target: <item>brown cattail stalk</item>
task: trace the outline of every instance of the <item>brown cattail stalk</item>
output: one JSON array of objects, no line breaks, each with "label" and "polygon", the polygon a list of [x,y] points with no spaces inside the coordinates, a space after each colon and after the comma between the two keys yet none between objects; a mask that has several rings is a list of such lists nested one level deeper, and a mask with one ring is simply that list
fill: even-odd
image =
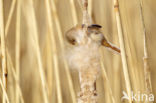
[{"label": "brown cattail stalk", "polygon": [[144,55],[143,59],[144,65],[144,69],[145,81],[146,85],[145,83],[146,88],[146,92],[149,94],[152,93],[152,89],[151,78],[150,68],[148,62],[148,55],[147,46],[147,42],[146,38],[147,38],[145,25],[143,13],[143,7],[142,9],[143,4],[142,4],[141,0],[140,1],[140,5],[139,3],[140,9],[140,15],[142,24],[143,34],[144,48]]},{"label": "brown cattail stalk", "polygon": [[129,75],[128,71],[128,67],[126,54],[125,45],[123,33],[123,28],[122,27],[120,15],[119,6],[118,0],[114,0],[114,7],[116,18],[118,33],[119,40],[121,51],[121,55],[122,61],[123,69],[125,80],[126,85],[127,93],[129,97],[129,103],[131,103],[132,102],[131,97],[131,87]]},{"label": "brown cattail stalk", "polygon": [[[86,40],[87,40],[87,36],[86,31],[87,33],[87,27],[92,23],[91,18],[88,13],[88,0],[82,0],[83,10],[83,20],[82,24],[83,23],[85,27],[83,28],[83,32],[82,32],[84,36],[84,38],[80,47],[80,56],[83,56],[86,52],[86,57],[84,57],[85,60],[85,58],[89,59],[86,61],[89,63],[86,63],[91,65],[89,66],[85,66],[85,62],[84,64],[82,60],[82,66],[81,65],[79,69],[78,72],[79,70],[80,87],[81,90],[79,95],[80,97],[78,99],[78,103],[97,103],[97,99],[96,96],[97,98],[96,87],[96,79],[99,71],[99,67],[100,63],[98,53],[98,49],[95,45],[95,48],[94,45],[90,44],[88,44]],[[89,55],[90,53],[88,52],[96,52],[94,56],[94,53],[90,55]],[[81,62],[81,60],[79,61],[77,62]],[[82,49],[81,47],[82,45]],[[76,56],[75,58],[77,58]]]},{"label": "brown cattail stalk", "polygon": [[3,90],[3,101],[2,103],[6,103],[6,95],[5,97],[6,93],[4,91],[6,91],[7,87],[7,74],[8,76],[7,71],[7,67],[6,52],[6,41],[5,37],[4,24],[4,19],[3,4],[3,0],[0,0],[0,29],[1,43],[2,58],[2,81],[0,82],[3,82],[3,87],[5,88],[2,88],[6,90]]},{"label": "brown cattail stalk", "polygon": [[[21,6],[20,2],[21,4],[21,0],[18,0],[17,3],[17,14],[16,18],[17,16],[16,23],[16,41],[15,45],[16,44],[15,46],[16,52],[15,51],[16,55],[15,53],[16,65],[15,63],[16,67],[17,80],[20,84],[20,25],[21,13],[21,9],[20,4]],[[16,103],[19,103],[19,94],[18,85],[16,85]]]},{"label": "brown cattail stalk", "polygon": [[86,27],[92,23],[91,18],[88,13],[88,0],[82,0],[83,10],[83,22],[82,23],[86,25]]}]

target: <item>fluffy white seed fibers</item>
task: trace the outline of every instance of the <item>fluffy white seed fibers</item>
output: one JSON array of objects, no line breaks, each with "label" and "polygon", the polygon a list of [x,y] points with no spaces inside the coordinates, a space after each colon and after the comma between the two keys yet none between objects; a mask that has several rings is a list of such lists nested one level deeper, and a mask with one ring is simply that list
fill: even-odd
[{"label": "fluffy white seed fibers", "polygon": [[96,69],[97,72],[97,69],[100,69],[99,54],[99,45],[93,42],[88,43],[83,45],[76,46],[72,48],[69,51],[68,49],[67,58],[70,68],[79,70],[84,69],[86,69],[88,72],[88,69],[92,69],[91,72],[94,69]]}]

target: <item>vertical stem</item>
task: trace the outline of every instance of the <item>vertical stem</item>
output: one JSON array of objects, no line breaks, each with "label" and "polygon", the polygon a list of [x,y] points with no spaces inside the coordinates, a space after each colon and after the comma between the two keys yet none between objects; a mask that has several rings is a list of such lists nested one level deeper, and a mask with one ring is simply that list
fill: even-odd
[{"label": "vertical stem", "polygon": [[93,0],[89,0],[88,3],[88,11],[90,16],[92,17],[92,14],[93,10],[92,12],[93,8]]},{"label": "vertical stem", "polygon": [[[2,57],[2,80],[5,91],[7,88],[7,64],[6,61],[7,63],[6,58],[6,41],[5,37],[4,24],[4,19],[3,4],[3,0],[0,0],[0,29],[1,43]],[[1,103],[6,103],[6,97],[4,91],[3,93],[3,102]]]},{"label": "vertical stem", "polygon": [[148,92],[149,94],[152,93],[152,86],[151,82],[150,69],[148,62],[148,55],[147,46],[147,42],[146,38],[147,38],[145,25],[143,13],[143,7],[142,9],[143,4],[142,4],[141,0],[138,0],[141,2],[139,3],[140,9],[140,15],[142,24],[143,34],[144,49],[144,58],[143,56],[144,67],[145,81],[146,85],[145,83],[146,87],[147,94]]},{"label": "vertical stem", "polygon": [[83,22],[82,23],[86,25],[86,27],[92,23],[91,18],[88,13],[88,0],[82,0],[83,10]]},{"label": "vertical stem", "polygon": [[119,6],[118,0],[114,0],[114,6],[116,18],[118,33],[119,41],[121,50],[121,54],[123,69],[125,79],[126,87],[129,98],[129,103],[131,103],[132,102],[131,97],[131,87],[129,75],[128,71],[128,67],[126,54],[125,45],[123,33],[123,28],[122,27],[120,15]]},{"label": "vertical stem", "polygon": [[102,61],[104,61],[104,57],[102,51],[103,50],[99,50],[101,51],[101,61],[100,59],[101,62],[102,74],[103,79],[107,81],[106,82],[108,86],[108,89],[110,90],[108,90],[112,100],[112,103],[115,103],[115,99],[112,91],[110,83],[106,72],[105,69],[104,63]]},{"label": "vertical stem", "polygon": [[[19,94],[19,95],[21,102],[22,103],[24,103],[24,100],[21,89],[17,78],[17,75],[13,66],[13,64],[9,53],[7,49],[6,50],[8,63],[10,65],[11,73],[12,73],[16,83],[17,87],[15,87],[19,89],[17,89]],[[8,69],[9,71],[9,66]]]},{"label": "vertical stem", "polygon": [[45,60],[47,71],[46,69],[47,75],[47,82],[48,88],[50,92],[48,92],[49,101],[53,100],[52,99],[51,97],[53,92],[54,92],[54,88],[53,87],[54,84],[53,81],[54,83],[53,78],[53,69],[54,71],[53,67],[53,63],[52,56],[53,58],[52,54],[52,50],[51,45],[50,35],[47,35],[50,33],[46,32],[46,60]]},{"label": "vertical stem", "polygon": [[79,96],[80,96],[78,100],[78,103],[97,103],[97,100],[96,95],[97,97],[96,88],[96,80],[97,74],[93,72],[91,67],[91,69],[88,69],[92,71],[90,72],[87,70],[82,70],[87,68],[81,68],[83,69],[79,70],[79,74],[80,84],[81,91]]},{"label": "vertical stem", "polygon": [[8,18],[6,22],[5,31],[5,35],[7,38],[9,28],[13,14],[15,7],[16,1],[18,0],[12,0],[11,7],[11,9],[10,9]]},{"label": "vertical stem", "polygon": [[[15,59],[16,63],[15,61],[16,65],[15,63],[16,67],[17,80],[20,85],[20,24],[21,14],[21,10],[20,6],[21,0],[18,0],[17,3],[17,9],[16,24],[16,39],[15,48],[16,52],[15,50],[16,55],[15,53],[15,57],[16,61]],[[17,82],[16,85],[16,103],[19,103],[19,93]]]},{"label": "vertical stem", "polygon": [[72,15],[74,25],[78,24],[78,20],[76,10],[74,2],[76,0],[70,0],[70,3]]},{"label": "vertical stem", "polygon": [[10,103],[9,100],[6,90],[3,84],[3,81],[0,77],[0,84],[2,88],[3,95],[4,95],[7,102],[8,103]]},{"label": "vertical stem", "polygon": [[[48,28],[50,35],[52,46],[53,59],[54,65],[54,71],[55,79],[57,87],[57,93],[58,103],[63,103],[62,96],[61,88],[60,77],[59,73],[58,60],[57,50],[55,38],[54,33],[53,27],[53,23],[51,15],[50,6],[50,1],[49,0],[45,0],[47,14],[48,26]],[[54,0],[52,0],[53,2],[54,3]],[[56,5],[55,4],[53,4],[54,6]],[[55,9],[55,7],[53,8]]]},{"label": "vertical stem", "polygon": [[36,17],[33,3],[33,0],[30,0],[31,5],[32,9],[32,15],[30,16],[32,16],[31,20],[32,24],[31,24],[33,28],[32,27],[32,31],[34,31],[33,35],[34,37],[34,45],[36,48],[35,47],[36,51],[38,66],[40,67],[38,67],[40,75],[42,87],[42,91],[44,100],[44,103],[49,103],[48,96],[48,90],[46,81],[44,71],[43,64],[42,60],[40,47],[39,44],[39,36],[38,32],[37,25]]},{"label": "vertical stem", "polygon": [[[64,40],[62,34],[62,32],[58,16],[55,2],[54,0],[51,0],[52,8],[53,17],[56,24],[56,28],[58,33],[58,36],[62,52],[64,53]],[[73,103],[76,103],[76,97],[74,89],[72,80],[70,72],[66,61],[64,57],[63,60],[65,66],[65,70],[67,74],[67,78],[69,85],[70,92],[72,99]],[[58,91],[59,99],[58,97],[59,103],[63,102],[62,101],[62,98],[61,87],[59,87],[60,85],[59,81],[55,82],[58,84],[56,85],[60,88],[57,88],[57,93]],[[58,73],[57,77],[60,81],[59,74],[59,67],[58,69],[56,68],[54,69],[58,71],[55,72]],[[56,43],[54,41],[53,39],[53,43]],[[54,40],[54,37],[53,38]],[[56,60],[56,57],[55,58]]]},{"label": "vertical stem", "polygon": [[[81,90],[79,100],[78,98],[78,103],[97,103],[97,100],[96,95],[97,97],[96,90],[96,84],[97,72],[97,68],[93,68],[91,67],[90,69],[86,68],[80,68],[79,72],[80,86]],[[84,26],[83,31],[84,39],[82,45],[88,45],[90,44],[86,44],[87,36],[87,27],[92,23],[90,15],[88,13],[88,0],[82,0],[83,12],[83,20],[82,24],[83,23],[85,27]]]}]

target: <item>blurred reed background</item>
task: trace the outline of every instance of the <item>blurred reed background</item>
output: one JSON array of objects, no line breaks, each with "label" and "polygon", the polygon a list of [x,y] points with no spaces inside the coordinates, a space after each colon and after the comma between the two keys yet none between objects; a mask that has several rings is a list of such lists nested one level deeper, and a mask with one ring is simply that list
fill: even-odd
[{"label": "blurred reed background", "polygon": [[[75,103],[77,94],[80,90],[78,76],[78,72],[73,70],[69,70],[63,55],[65,43],[64,35],[66,31],[78,23],[82,23],[82,9],[78,0],[0,0],[1,6],[0,11],[1,21],[0,29],[1,35],[1,45],[0,54],[1,56],[0,63],[1,81],[6,68],[8,73],[6,86],[7,86],[6,92],[7,96],[3,97],[5,93],[5,85],[1,85],[2,89],[0,89],[0,103],[2,103],[2,98],[8,97],[7,100],[11,103]],[[140,0],[119,0],[122,25],[128,63],[128,68],[131,86],[132,90],[138,94],[138,90],[142,93],[146,93],[146,85],[143,60],[144,54],[144,33],[143,22],[145,25],[147,45],[148,54],[149,58],[148,59],[151,75],[152,91],[156,96],[156,53],[155,55],[156,47],[156,41],[155,43],[156,35],[156,21],[155,23],[156,15],[156,1],[152,0],[143,0],[143,16],[144,22],[141,18],[140,7]],[[101,48],[102,65],[101,74],[97,81],[98,103],[121,103],[122,91],[126,91],[125,79],[123,72],[121,59],[120,55],[114,53],[102,47]],[[119,46],[118,39],[118,35],[114,10],[113,7],[113,0],[89,0],[89,12],[93,19],[93,23],[99,24],[103,26],[102,30],[106,38],[114,44]],[[122,101],[126,103],[129,101]]]}]

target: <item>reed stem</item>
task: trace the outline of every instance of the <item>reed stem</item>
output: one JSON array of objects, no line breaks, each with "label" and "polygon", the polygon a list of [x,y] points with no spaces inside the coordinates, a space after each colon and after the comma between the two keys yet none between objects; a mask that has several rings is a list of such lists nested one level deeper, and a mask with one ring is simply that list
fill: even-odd
[{"label": "reed stem", "polygon": [[10,103],[9,100],[6,90],[3,84],[3,81],[0,77],[0,86],[1,84],[3,94],[5,98],[5,102]]},{"label": "reed stem", "polygon": [[[22,103],[24,103],[24,100],[21,88],[19,83],[17,74],[14,67],[13,66],[13,65],[10,54],[9,53],[7,48],[6,52],[7,50],[7,57],[8,63],[10,66],[11,72],[13,75],[14,80],[15,78],[16,87],[18,91],[17,91],[19,96],[19,100],[20,99]],[[9,71],[9,66],[8,69]]]},{"label": "reed stem", "polygon": [[[17,3],[17,9],[16,24],[16,44],[15,42],[16,46],[15,44],[16,53],[15,51],[16,55],[15,53],[16,65],[15,63],[16,67],[17,80],[19,83],[20,85],[20,30],[21,16],[21,9],[20,4],[21,6],[21,0],[18,0]],[[18,90],[19,92],[18,88],[18,85],[16,85],[16,103],[19,103],[19,95]]]},{"label": "reed stem", "polygon": [[16,2],[18,1],[16,0],[12,0],[11,7],[10,9],[8,18],[6,22],[5,31],[5,36],[7,37],[10,24],[11,24],[12,17],[14,12]]},{"label": "reed stem", "polygon": [[112,91],[110,83],[106,72],[104,62],[103,64],[104,58],[103,53],[101,49],[101,63],[102,75],[103,79],[107,81],[106,82],[108,86],[108,90],[112,100],[112,103],[115,103],[115,99]]},{"label": "reed stem", "polygon": [[2,80],[1,78],[2,82],[1,80],[1,86],[3,82],[3,89],[6,89],[4,90],[3,91],[3,102],[1,103],[6,103],[6,95],[5,97],[6,93],[4,91],[8,90],[7,89],[7,74],[8,76],[7,71],[7,67],[6,52],[6,43],[4,25],[4,19],[3,4],[3,0],[0,0],[0,29],[1,43],[2,58]]},{"label": "reed stem", "polygon": [[[60,44],[62,52],[63,54],[65,52],[64,48],[65,46],[64,45],[64,41],[61,28],[60,22],[58,16],[57,9],[56,8],[56,4],[54,0],[51,0],[52,8],[53,17],[55,22],[57,31],[58,33],[58,37]],[[68,65],[67,64],[67,60],[66,62],[65,58],[63,58],[63,62],[64,64],[67,77],[68,82],[69,84],[69,88],[73,103],[76,103],[76,97],[73,84],[71,76]],[[61,91],[59,94],[59,95],[61,99],[61,94],[62,96]],[[60,102],[62,101],[58,98],[58,99]],[[59,72],[59,69],[56,71]],[[75,16],[73,17],[77,17],[76,16],[74,13]],[[74,19],[76,20],[76,18]],[[74,22],[76,23],[76,21]],[[60,91],[59,89],[58,91]],[[54,37],[53,38],[54,40]],[[58,76],[59,78],[59,75]]]},{"label": "reed stem", "polygon": [[144,49],[144,58],[143,56],[144,69],[145,81],[146,91],[148,94],[152,93],[152,88],[151,77],[150,73],[151,75],[150,70],[150,69],[148,61],[148,53],[147,46],[148,48],[147,42],[147,38],[146,40],[147,36],[146,31],[144,18],[143,13],[143,6],[142,8],[143,4],[141,0],[139,0],[140,2],[139,6],[140,8],[140,15],[142,24],[143,34]]},{"label": "reed stem", "polygon": [[76,0],[70,0],[70,3],[72,15],[74,25],[78,24],[78,20],[76,10],[74,2]]},{"label": "reed stem", "polygon": [[[53,59],[54,65],[54,69],[55,79],[57,87],[56,90],[57,88],[57,97],[58,103],[63,103],[62,96],[61,87],[60,78],[59,71],[58,62],[58,58],[56,44],[54,33],[53,27],[53,23],[51,14],[50,1],[48,0],[45,1],[46,7],[47,16],[48,24],[48,30],[50,35],[52,46]],[[55,2],[53,0],[51,1]],[[54,6],[56,5],[54,4],[53,4]]]},{"label": "reed stem", "polygon": [[36,51],[38,66],[40,67],[38,67],[40,75],[41,82],[42,86],[42,90],[44,101],[45,103],[49,103],[48,94],[48,90],[46,81],[44,71],[42,59],[41,54],[41,52],[39,44],[39,32],[38,34],[37,24],[35,12],[33,2],[33,0],[30,0],[32,10],[31,14],[32,12],[32,19],[31,17],[32,21],[31,19],[32,24],[31,22],[32,27],[32,31],[34,31],[33,34],[34,44]]},{"label": "reed stem", "polygon": [[116,17],[117,27],[119,40],[121,51],[121,56],[122,60],[123,70],[125,80],[127,93],[129,97],[129,103],[132,103],[131,96],[131,87],[129,75],[128,71],[128,67],[126,54],[125,45],[123,32],[123,28],[122,27],[120,13],[119,8],[119,4],[118,0],[114,0],[114,8]]}]

